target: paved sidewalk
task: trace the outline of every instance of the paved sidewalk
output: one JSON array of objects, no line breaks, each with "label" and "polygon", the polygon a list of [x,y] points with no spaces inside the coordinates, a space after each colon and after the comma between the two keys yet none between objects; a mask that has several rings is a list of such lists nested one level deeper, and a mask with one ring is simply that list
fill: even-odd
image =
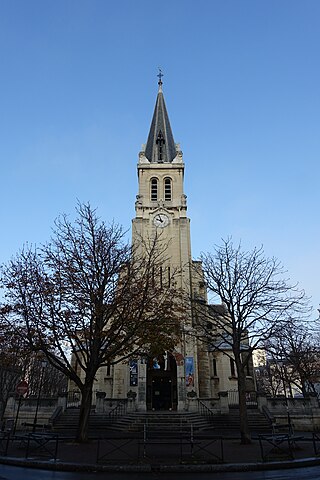
[{"label": "paved sidewalk", "polygon": [[[39,436],[35,439],[29,438],[29,445],[25,437],[19,436],[14,440],[8,440],[7,449],[7,455],[0,456],[0,463],[64,470],[87,470],[148,471],[153,469],[170,471],[226,471],[261,470],[279,468],[291,468],[299,466],[320,464],[320,459],[316,454],[310,433],[299,432],[294,443],[288,444],[287,438],[283,437],[274,438],[270,436],[264,437],[261,444],[256,436],[250,445],[241,445],[239,438],[224,438],[222,443],[223,451],[221,449],[221,440],[215,440],[214,435],[196,436],[192,444],[186,439],[168,443],[164,440],[160,441],[154,440],[144,443],[142,438],[131,437],[122,435],[113,435],[100,440],[94,439],[85,444],[77,444],[72,439],[60,438],[57,445],[50,436]],[[3,440],[1,446],[2,454],[4,446]]]}]

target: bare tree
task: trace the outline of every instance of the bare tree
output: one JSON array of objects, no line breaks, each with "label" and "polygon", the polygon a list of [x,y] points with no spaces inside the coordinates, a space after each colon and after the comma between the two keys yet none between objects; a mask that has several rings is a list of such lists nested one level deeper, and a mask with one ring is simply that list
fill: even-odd
[{"label": "bare tree", "polygon": [[207,308],[194,301],[194,309],[199,312],[199,324],[198,328],[205,341],[210,342],[210,348],[222,351],[234,360],[236,368],[239,398],[241,443],[250,443],[246,401],[246,378],[247,366],[251,359],[253,351],[264,344],[266,340],[282,329],[284,324],[295,315],[301,315],[306,309],[305,295],[283,277],[285,273],[280,263],[274,258],[266,258],[262,248],[256,248],[249,252],[243,251],[240,245],[235,247],[231,239],[227,239],[221,246],[216,247],[214,253],[202,254],[202,261],[208,292],[223,303],[221,308]]},{"label": "bare tree", "polygon": [[25,369],[26,361],[30,352],[22,336],[16,334],[7,324],[0,322],[0,421],[2,421],[5,411],[7,402],[9,397],[14,391],[19,381],[23,378]]},{"label": "bare tree", "polygon": [[41,391],[43,397],[49,398],[56,397],[67,392],[68,386],[68,379],[63,373],[51,364],[47,364],[44,368],[43,363],[44,358],[42,354],[37,354],[33,353],[29,357],[25,367],[25,378],[28,383],[28,397],[32,396],[33,397],[37,396],[39,392],[39,386],[42,382]]},{"label": "bare tree", "polygon": [[6,406],[9,396],[16,394],[16,388],[18,383],[22,380],[26,380],[28,384],[28,390],[27,394],[29,397],[38,395],[40,376],[44,375],[42,391],[43,395],[50,397],[56,396],[60,393],[66,392],[67,385],[66,378],[63,374],[51,365],[42,372],[39,357],[33,352],[27,339],[27,332],[25,328],[17,332],[16,326],[13,327],[6,322],[0,321],[0,421],[2,421],[5,413]]},{"label": "bare tree", "polygon": [[272,365],[272,374],[271,381],[275,384],[279,383],[281,392],[283,389],[285,394],[293,398],[293,389],[299,392],[305,397],[312,393],[316,393],[315,385],[319,382],[320,360],[320,353],[317,340],[315,342],[312,334],[307,327],[307,325],[288,322],[284,327],[279,334],[270,339],[266,346],[268,353],[269,361]]},{"label": "bare tree", "polygon": [[43,352],[50,363],[76,384],[81,393],[81,401],[77,440],[86,441],[88,437],[88,424],[92,398],[93,384],[97,371],[101,367],[119,362],[138,352],[147,352],[152,343],[156,343],[160,351],[172,348],[179,330],[179,325],[176,319],[178,298],[173,281],[165,283],[157,281],[165,253],[156,238],[145,248],[143,256],[136,254],[124,240],[124,230],[115,224],[107,225],[98,218],[96,213],[88,204],[79,204],[77,210],[78,216],[74,224],[64,215],[57,220],[51,242],[38,249],[26,248],[2,269],[2,285],[6,292],[6,303],[1,310],[3,320],[16,327],[21,326],[27,329],[29,343],[33,350]]}]

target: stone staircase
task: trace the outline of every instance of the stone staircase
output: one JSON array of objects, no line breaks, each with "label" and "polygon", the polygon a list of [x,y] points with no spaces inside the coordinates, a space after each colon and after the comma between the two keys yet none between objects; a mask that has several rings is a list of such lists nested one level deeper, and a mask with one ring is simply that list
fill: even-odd
[{"label": "stone staircase", "polygon": [[[93,411],[90,416],[89,425],[89,437],[101,437],[108,432],[123,432],[135,434],[139,432],[143,432],[146,424],[148,432],[158,431],[179,432],[190,431],[192,424],[194,430],[200,430],[208,427],[208,420],[199,414],[195,413],[159,412],[135,412],[127,414],[114,418],[110,418],[108,414],[98,414]],[[67,409],[56,421],[53,427],[53,431],[60,434],[67,435],[71,437],[75,435],[79,416],[79,408]]]},{"label": "stone staircase", "polygon": [[[74,437],[76,433],[79,417],[79,408],[74,408],[70,409],[67,409],[63,414],[58,417],[53,426],[53,431],[62,435],[67,436]],[[108,416],[104,414],[96,414],[93,410],[90,415],[89,424],[89,436],[103,436],[103,435],[110,425],[110,420]]]},{"label": "stone staircase", "polygon": [[181,413],[175,412],[134,412],[118,418],[111,426],[112,429],[121,431],[136,432],[143,431],[146,426],[148,432],[157,432],[161,431],[166,432],[173,432],[177,433],[191,430],[191,424],[194,430],[199,430],[207,428],[209,425],[208,420],[203,416],[197,413],[191,413],[185,412]]},{"label": "stone staircase", "polygon": [[[198,413],[181,412],[133,412],[114,418],[110,418],[108,414],[99,414],[92,411],[89,423],[89,437],[101,437],[112,432],[124,432],[134,435],[141,433],[146,429],[149,435],[153,435],[187,433],[191,431],[191,425],[194,432],[199,431],[210,431],[216,435],[231,435],[239,431],[239,409],[231,409],[229,415],[215,415],[212,417],[203,416]],[[60,416],[54,424],[53,431],[60,434],[74,437],[75,435],[79,416],[79,409],[69,409]],[[248,410],[249,422],[249,426],[252,433],[259,433],[270,432],[271,427],[269,421],[257,410]]]},{"label": "stone staircase", "polygon": [[[240,416],[238,407],[230,410],[228,415],[217,415],[212,418],[212,428],[219,434],[231,433],[239,430],[240,426]],[[248,409],[248,420],[249,426],[251,433],[265,433],[271,431],[271,425],[268,419],[259,411],[255,409]]]}]

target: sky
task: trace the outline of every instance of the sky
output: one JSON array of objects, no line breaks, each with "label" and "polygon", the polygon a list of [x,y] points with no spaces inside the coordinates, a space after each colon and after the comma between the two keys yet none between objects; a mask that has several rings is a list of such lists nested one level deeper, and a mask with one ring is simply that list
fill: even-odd
[{"label": "sky", "polygon": [[134,204],[138,191],[136,167],[141,146],[147,139],[158,88],[158,66],[163,70],[163,90],[175,141],[180,143],[186,167],[185,192],[188,197],[188,215],[191,219],[192,252],[194,259],[230,236],[248,250],[262,245],[266,256],[278,258],[288,272],[287,277],[307,292],[314,307],[320,304],[319,274],[320,270],[319,174],[320,140],[320,2],[316,0],[63,0],[0,0],[0,179],[0,263],[6,263],[26,242],[38,245],[49,240],[55,218],[62,212],[74,216],[77,201],[89,202],[106,222],[114,220],[129,230],[135,213]]}]

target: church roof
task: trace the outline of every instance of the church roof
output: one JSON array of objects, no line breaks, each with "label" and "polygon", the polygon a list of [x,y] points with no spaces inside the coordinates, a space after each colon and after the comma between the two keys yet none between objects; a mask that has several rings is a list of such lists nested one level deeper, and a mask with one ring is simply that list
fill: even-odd
[{"label": "church roof", "polygon": [[160,77],[158,94],[155,107],[145,151],[146,158],[151,162],[155,163],[172,162],[177,155],[176,146],[174,141],[172,132],[162,90],[162,82]]}]

